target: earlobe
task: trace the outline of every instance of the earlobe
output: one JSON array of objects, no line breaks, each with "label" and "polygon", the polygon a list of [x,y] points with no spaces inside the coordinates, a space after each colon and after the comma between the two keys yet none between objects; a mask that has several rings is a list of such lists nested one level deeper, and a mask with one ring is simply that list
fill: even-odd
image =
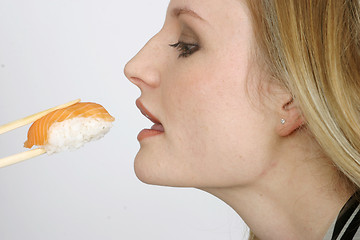
[{"label": "earlobe", "polygon": [[293,99],[292,99],[284,105],[283,106],[281,112],[281,119],[279,119],[279,121],[277,125],[277,132],[279,136],[284,137],[288,136],[295,132],[297,130],[304,125],[304,119],[298,106],[294,103]]}]

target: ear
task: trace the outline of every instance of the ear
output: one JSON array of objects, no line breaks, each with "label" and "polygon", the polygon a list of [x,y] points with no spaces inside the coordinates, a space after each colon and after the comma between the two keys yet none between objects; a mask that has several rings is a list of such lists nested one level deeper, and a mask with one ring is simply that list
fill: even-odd
[{"label": "ear", "polygon": [[290,100],[289,100],[284,104],[282,106],[280,113],[281,118],[279,120],[276,129],[278,135],[282,137],[285,137],[290,135],[300,128],[300,127],[304,125],[304,119],[299,108],[294,101],[292,97]]}]

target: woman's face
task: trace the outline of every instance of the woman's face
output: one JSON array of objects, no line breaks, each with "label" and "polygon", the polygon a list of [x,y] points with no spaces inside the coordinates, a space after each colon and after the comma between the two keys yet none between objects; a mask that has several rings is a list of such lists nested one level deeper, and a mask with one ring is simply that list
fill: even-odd
[{"label": "woman's face", "polygon": [[249,184],[263,174],[270,164],[269,155],[273,146],[275,132],[273,128],[275,119],[261,107],[257,85],[260,80],[260,68],[251,63],[252,52],[254,41],[250,17],[245,3],[238,0],[171,0],[164,26],[126,66],[125,73],[129,80],[140,88],[141,96],[137,102],[138,107],[146,114],[151,115],[156,124],[153,130],[145,130],[138,137],[141,147],[135,159],[135,171],[139,179],[150,184],[197,187],[223,187]]}]

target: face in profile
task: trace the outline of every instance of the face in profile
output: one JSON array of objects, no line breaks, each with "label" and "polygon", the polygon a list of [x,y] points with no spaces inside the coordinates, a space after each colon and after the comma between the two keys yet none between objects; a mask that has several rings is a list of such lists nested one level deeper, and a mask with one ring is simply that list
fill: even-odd
[{"label": "face in profile", "polygon": [[278,121],[256,103],[258,92],[257,83],[262,80],[257,73],[262,71],[252,61],[254,37],[251,21],[245,1],[235,0],[172,0],[169,5],[165,22],[163,27],[126,66],[125,71],[127,78],[141,90],[141,96],[136,102],[142,113],[154,122],[153,129],[142,131],[138,137],[141,147],[135,159],[135,171],[139,179],[146,183],[162,185],[196,187],[226,187],[249,184],[264,172],[270,163],[268,151],[273,147],[274,130],[271,123]]}]

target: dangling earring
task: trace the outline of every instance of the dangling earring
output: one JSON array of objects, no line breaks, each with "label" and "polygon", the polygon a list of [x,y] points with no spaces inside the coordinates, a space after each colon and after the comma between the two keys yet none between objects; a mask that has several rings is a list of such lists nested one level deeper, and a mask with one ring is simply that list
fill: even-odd
[{"label": "dangling earring", "polygon": [[284,125],[286,121],[285,119],[281,119],[281,124]]}]

